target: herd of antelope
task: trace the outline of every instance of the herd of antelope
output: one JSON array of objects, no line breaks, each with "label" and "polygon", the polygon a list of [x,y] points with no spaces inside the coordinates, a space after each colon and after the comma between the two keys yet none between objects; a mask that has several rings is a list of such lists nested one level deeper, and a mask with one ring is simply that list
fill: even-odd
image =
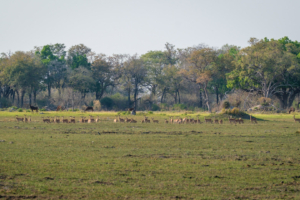
[{"label": "herd of antelope", "polygon": [[[168,121],[168,119],[164,119],[164,123],[169,124],[167,123],[176,124],[184,124],[182,123],[189,124],[201,124],[202,122],[200,120],[198,115],[197,118],[198,119],[189,118],[191,117],[186,118],[182,118],[178,117],[177,119],[173,119],[173,117],[170,117]],[[122,118],[118,115],[114,120],[115,123],[119,122],[124,123],[124,122],[131,123],[137,123],[137,121],[132,118],[130,119],[126,118]],[[221,118],[220,120],[213,118],[215,119],[207,119],[205,116],[204,118],[204,122],[207,123],[223,124],[223,120]],[[245,121],[241,118],[237,119],[230,117],[229,116],[228,120],[230,124],[238,124],[236,123],[243,124],[244,122]],[[140,121],[142,122],[140,123],[150,123],[151,121],[148,117],[144,116],[144,119]],[[255,118],[250,115],[250,122],[253,123],[257,123],[257,122],[256,118]],[[159,120],[155,120],[154,118],[151,118],[152,120],[152,123],[159,123]]]},{"label": "herd of antelope", "polygon": [[[167,123],[174,124],[195,124],[208,123],[223,124],[223,120],[221,119],[211,118],[209,119],[205,117],[203,122],[200,121],[199,116],[197,116],[197,119],[189,118],[191,117],[183,118],[178,117],[177,119],[173,119],[173,117],[170,117],[168,121],[168,119],[164,119],[164,123],[169,124]],[[75,117],[70,116],[68,120],[68,118],[60,117],[54,116],[56,117],[42,117],[42,122],[47,123],[76,123]],[[82,117],[76,122],[82,123],[96,123],[100,121],[98,115],[95,119],[92,115],[87,118],[86,117]],[[128,123],[137,123],[138,121],[133,119],[133,118],[130,119],[126,117],[127,118],[122,118],[118,115],[114,120],[115,123],[119,122]],[[244,120],[241,118],[237,119],[230,116],[227,121],[231,124],[243,124]],[[24,117],[18,117],[16,114],[16,121],[19,122],[25,122],[30,123],[31,121],[31,116],[27,117],[25,114]],[[144,116],[144,118],[145,119],[141,120],[141,123],[153,123],[159,123],[159,120],[155,120],[154,118],[148,119],[148,117]],[[250,122],[253,123],[257,124],[257,119],[253,117],[250,114]],[[295,114],[293,118],[295,123],[296,122],[300,123],[300,118],[295,118]]]},{"label": "herd of antelope", "polygon": [[[69,119],[63,117],[59,117],[55,116],[56,117],[46,117],[48,118],[42,117],[42,122],[47,123],[76,123],[76,121],[75,117],[70,116]],[[93,116],[89,116],[89,118],[83,117],[77,122],[82,123],[95,123],[99,122],[99,117],[98,115],[95,119]],[[17,122],[31,122],[31,118],[29,115],[28,119],[25,114],[24,117],[20,117],[16,116],[16,118]]]}]

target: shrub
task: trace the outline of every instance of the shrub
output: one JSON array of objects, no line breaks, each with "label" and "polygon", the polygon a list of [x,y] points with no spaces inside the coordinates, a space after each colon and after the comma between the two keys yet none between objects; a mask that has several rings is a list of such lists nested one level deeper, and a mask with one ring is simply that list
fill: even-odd
[{"label": "shrub", "polygon": [[40,109],[40,111],[47,111],[45,110],[47,109],[44,108]]},{"label": "shrub", "polygon": [[111,109],[113,107],[114,103],[114,102],[111,98],[107,97],[105,97],[100,100],[101,106],[105,107],[107,109]]},{"label": "shrub", "polygon": [[187,106],[183,104],[174,104],[173,107],[174,110],[186,110],[187,108]]},{"label": "shrub", "polygon": [[160,109],[160,107],[156,104],[152,104],[152,110],[155,111],[159,111]]},{"label": "shrub", "polygon": [[20,108],[19,107],[18,112],[23,112],[23,110],[24,109]]},{"label": "shrub", "polygon": [[26,112],[31,112],[31,110],[30,109],[26,109]]},{"label": "shrub", "polygon": [[229,101],[224,101],[222,105],[223,108],[225,109],[229,109],[230,108],[230,104]]},{"label": "shrub", "polygon": [[259,101],[262,106],[269,106],[272,100],[270,98],[262,97],[258,99],[260,100]]},{"label": "shrub", "polygon": [[148,114],[153,114],[153,112],[151,111],[149,111]]}]

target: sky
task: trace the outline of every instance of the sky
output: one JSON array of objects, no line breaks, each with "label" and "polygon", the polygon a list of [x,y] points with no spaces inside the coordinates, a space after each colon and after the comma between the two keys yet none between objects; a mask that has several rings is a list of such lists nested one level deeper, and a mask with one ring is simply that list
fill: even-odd
[{"label": "sky", "polygon": [[171,43],[177,48],[184,48],[204,44],[212,47],[219,48],[225,44],[236,45],[242,47],[248,46],[248,41],[252,36],[261,39],[265,37],[277,39],[287,36],[292,40],[300,40],[299,10],[300,6],[300,0],[0,0],[0,52],[30,51],[36,46],[59,43],[64,43],[68,49],[73,45],[82,43],[97,53],[103,53],[107,55],[118,54],[144,54],[151,50],[164,50],[165,43]]}]

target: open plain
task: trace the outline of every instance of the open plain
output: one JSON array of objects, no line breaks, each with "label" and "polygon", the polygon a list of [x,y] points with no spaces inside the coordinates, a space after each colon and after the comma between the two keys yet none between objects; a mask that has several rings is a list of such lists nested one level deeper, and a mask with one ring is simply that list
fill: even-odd
[{"label": "open plain", "polygon": [[[138,123],[113,123],[116,113],[110,112],[89,113],[73,112],[43,112],[45,114],[9,112],[0,112],[0,198],[9,199],[300,199],[300,123],[295,123],[292,115],[284,114],[258,114],[253,116],[259,119],[257,124],[253,124],[248,120],[244,120],[244,124],[230,124],[227,118],[222,124],[203,124],[204,117],[211,118],[205,113],[192,113],[187,115],[195,118],[200,115],[201,124],[167,124],[163,122],[171,116],[186,117],[185,113],[160,112],[146,115],[159,121],[159,123],[140,123],[144,118],[143,114],[135,116],[121,116],[135,119]],[[68,118],[73,115],[76,120],[76,124],[62,123],[42,123],[42,117],[62,116]],[[80,116],[99,116],[99,123],[78,123]],[[24,116],[31,116],[31,123],[16,122],[15,115]]]}]

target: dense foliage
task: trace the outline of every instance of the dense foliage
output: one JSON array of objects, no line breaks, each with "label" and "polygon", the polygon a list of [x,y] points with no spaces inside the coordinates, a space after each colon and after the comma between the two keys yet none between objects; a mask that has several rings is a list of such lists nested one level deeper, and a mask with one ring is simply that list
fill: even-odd
[{"label": "dense foliage", "polygon": [[[0,98],[3,106],[10,105],[8,101],[22,108],[24,96],[28,96],[29,104],[37,104],[36,95],[41,92],[47,91],[47,100],[48,104],[52,103],[52,91],[57,90],[59,94],[65,93],[69,96],[65,104],[70,105],[74,108],[76,94],[80,94],[81,98],[78,105],[86,104],[85,99],[87,94],[93,95],[95,100],[100,100],[104,97],[120,94],[127,102],[125,107],[139,109],[143,97],[144,108],[158,110],[157,106],[163,109],[166,98],[173,98],[172,104],[182,104],[182,100],[186,94],[195,94],[199,100],[194,100],[197,107],[206,109],[210,111],[212,103],[219,104],[224,98],[228,92],[234,89],[238,89],[248,92],[253,92],[265,98],[276,98],[280,103],[281,108],[287,108],[291,106],[295,98],[300,92],[300,42],[290,40],[287,36],[277,40],[265,38],[261,40],[250,38],[248,47],[242,49],[232,45],[225,45],[219,49],[209,47],[204,45],[200,45],[183,49],[176,49],[174,45],[166,43],[164,51],[151,51],[140,56],[136,55],[117,55],[107,56],[103,54],[97,54],[83,44],[76,45],[67,50],[64,44],[45,45],[28,52],[2,53],[0,60]],[[106,109],[119,109],[116,99],[115,104],[109,104],[104,100]]]}]

